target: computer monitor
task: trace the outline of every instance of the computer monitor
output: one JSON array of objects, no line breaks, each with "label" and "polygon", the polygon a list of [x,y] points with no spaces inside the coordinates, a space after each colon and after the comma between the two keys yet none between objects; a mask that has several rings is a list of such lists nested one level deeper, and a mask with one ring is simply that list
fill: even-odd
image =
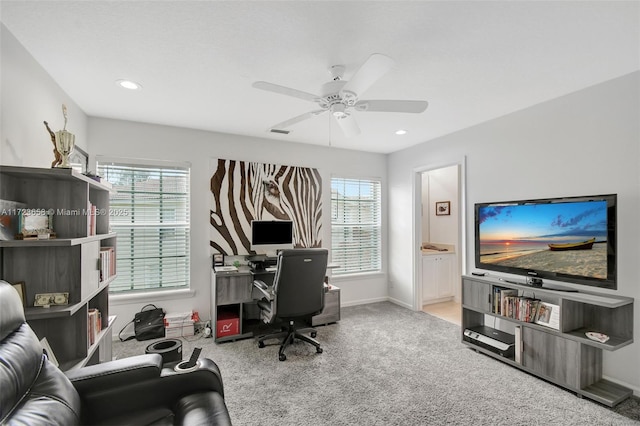
[{"label": "computer monitor", "polygon": [[294,248],[293,239],[293,221],[271,221],[255,220],[251,222],[251,249],[260,254],[275,254],[278,250]]}]

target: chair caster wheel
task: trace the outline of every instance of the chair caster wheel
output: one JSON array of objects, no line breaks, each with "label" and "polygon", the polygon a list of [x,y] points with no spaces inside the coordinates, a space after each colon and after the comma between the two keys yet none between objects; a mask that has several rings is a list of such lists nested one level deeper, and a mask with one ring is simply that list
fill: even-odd
[{"label": "chair caster wheel", "polygon": [[284,354],[280,354],[279,356],[279,360],[281,361],[285,361],[286,359],[286,355]]},{"label": "chair caster wheel", "polygon": [[264,342],[263,341],[259,341],[258,343],[258,347],[260,348],[264,348],[265,346]]},{"label": "chair caster wheel", "polygon": [[310,335],[311,338],[316,338],[317,334],[317,332],[313,331],[315,332],[311,332]]},{"label": "chair caster wheel", "polygon": [[321,353],[323,353],[323,349],[321,347],[317,347],[316,350],[316,352],[320,354]]}]

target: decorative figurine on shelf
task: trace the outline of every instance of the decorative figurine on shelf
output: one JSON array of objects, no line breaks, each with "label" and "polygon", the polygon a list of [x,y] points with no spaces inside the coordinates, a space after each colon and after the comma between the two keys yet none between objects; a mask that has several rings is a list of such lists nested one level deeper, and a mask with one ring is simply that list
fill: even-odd
[{"label": "decorative figurine on shelf", "polygon": [[51,136],[54,147],[54,151],[55,159],[52,163],[52,167],[67,168],[71,168],[68,159],[69,156],[73,150],[75,143],[75,135],[67,131],[66,128],[68,118],[66,105],[62,104],[62,109],[64,120],[64,126],[62,131],[52,132],[46,121],[44,123]]},{"label": "decorative figurine on shelf", "polygon": [[47,121],[44,121],[44,124],[51,137],[51,140],[53,144],[53,151],[55,158],[51,165],[52,168],[62,163],[62,158],[56,147],[56,137],[54,132],[50,129],[48,124]]}]

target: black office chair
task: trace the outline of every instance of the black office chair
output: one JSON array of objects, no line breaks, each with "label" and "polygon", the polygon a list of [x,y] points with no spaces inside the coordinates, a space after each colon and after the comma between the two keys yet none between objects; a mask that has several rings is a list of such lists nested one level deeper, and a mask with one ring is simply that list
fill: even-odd
[{"label": "black office chair", "polygon": [[[279,351],[279,361],[286,361],[285,349],[297,339],[307,342],[315,346],[317,354],[323,352],[320,344],[316,339],[316,330],[308,327],[297,327],[300,322],[308,319],[324,310],[324,282],[329,252],[325,249],[296,249],[281,251],[278,256],[278,263],[271,289],[263,282],[258,280],[254,281],[254,285],[265,297],[257,303],[261,311],[261,319],[266,323],[274,323],[277,319],[287,322],[287,327],[283,326],[281,332],[265,335],[258,338],[258,346],[263,349],[265,340],[283,338]],[[308,331],[312,337],[301,334]]]}]

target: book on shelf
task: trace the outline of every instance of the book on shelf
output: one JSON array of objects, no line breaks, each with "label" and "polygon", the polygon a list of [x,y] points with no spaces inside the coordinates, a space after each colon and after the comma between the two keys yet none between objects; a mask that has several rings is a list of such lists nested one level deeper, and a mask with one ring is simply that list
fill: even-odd
[{"label": "book on shelf", "polygon": [[111,246],[104,246],[100,248],[100,282],[107,280],[116,274],[116,263],[115,248]]},{"label": "book on shelf", "polygon": [[558,330],[560,329],[560,306],[546,302],[539,302],[535,320],[534,322],[537,324],[552,328]]},{"label": "book on shelf", "polygon": [[96,234],[96,215],[97,211],[96,206],[89,202],[87,211],[89,216],[87,226],[87,235],[90,236],[95,236]]},{"label": "book on shelf", "polygon": [[514,289],[506,289],[502,288],[504,289],[500,289],[499,294],[500,305],[499,310],[499,314],[504,316],[511,317],[510,312],[510,308],[512,311],[511,299],[518,296],[518,290]]},{"label": "book on shelf", "polygon": [[95,308],[88,309],[88,332],[89,342],[92,346],[97,341],[97,337],[102,329],[102,321],[101,314],[99,310]]}]

